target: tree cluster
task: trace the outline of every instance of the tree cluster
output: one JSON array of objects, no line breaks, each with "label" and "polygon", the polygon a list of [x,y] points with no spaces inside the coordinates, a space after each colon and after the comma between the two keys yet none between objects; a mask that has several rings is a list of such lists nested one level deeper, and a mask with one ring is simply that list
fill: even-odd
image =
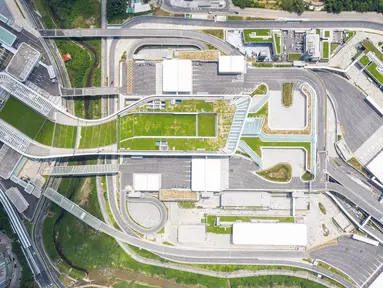
[{"label": "tree cluster", "polygon": [[108,0],[107,5],[107,15],[109,19],[113,17],[119,15],[124,14],[126,13],[127,5],[127,1],[125,0]]},{"label": "tree cluster", "polygon": [[[303,0],[281,0],[281,5],[283,9],[290,12],[294,12],[298,14],[302,14],[303,13],[305,9],[305,5]],[[259,3],[258,1],[250,0],[232,0],[233,4],[240,7],[241,8],[251,7],[252,8],[266,8],[265,3]]]},{"label": "tree cluster", "polygon": [[383,0],[327,0],[326,4],[325,5],[325,10],[329,12],[335,13],[339,13],[343,11],[356,11],[360,12],[375,11],[381,13],[383,13]]}]

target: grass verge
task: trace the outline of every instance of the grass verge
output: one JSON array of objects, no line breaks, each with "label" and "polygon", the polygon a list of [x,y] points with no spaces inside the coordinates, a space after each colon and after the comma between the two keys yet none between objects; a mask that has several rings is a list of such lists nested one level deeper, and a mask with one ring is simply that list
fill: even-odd
[{"label": "grass verge", "polygon": [[291,180],[291,165],[286,163],[276,164],[275,166],[265,170],[257,172],[256,173],[262,177],[270,181],[277,182],[287,182]]},{"label": "grass verge", "polygon": [[330,42],[324,41],[322,43],[322,58],[325,59],[329,59],[329,43]]},{"label": "grass verge", "polygon": [[285,107],[289,107],[292,105],[293,99],[293,89],[294,83],[284,83],[282,87],[282,103]]},{"label": "grass verge", "polygon": [[289,54],[288,55],[288,61],[297,61],[301,60],[302,54],[300,53],[291,53]]},{"label": "grass verge", "polygon": [[223,40],[224,38],[224,33],[223,29],[206,29],[202,30],[203,33],[211,35]]},{"label": "grass verge", "polygon": [[266,95],[267,91],[267,86],[264,84],[262,84],[258,86],[250,95],[252,97],[256,95]]}]

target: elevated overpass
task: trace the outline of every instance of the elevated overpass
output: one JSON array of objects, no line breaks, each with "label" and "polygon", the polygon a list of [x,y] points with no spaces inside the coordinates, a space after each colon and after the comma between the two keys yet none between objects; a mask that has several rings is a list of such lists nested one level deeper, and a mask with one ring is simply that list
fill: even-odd
[{"label": "elevated overpass", "polygon": [[342,185],[335,183],[327,182],[327,187],[329,191],[335,192],[340,194],[345,197],[356,205],[374,218],[381,223],[383,223],[383,204],[379,202],[378,196],[374,194],[374,192],[368,190],[349,178],[333,161],[329,161],[328,164],[327,174]]},{"label": "elevated overpass", "polygon": [[203,41],[214,46],[228,55],[242,55],[238,50],[222,40],[218,38],[205,33],[192,30],[164,29],[44,29],[46,30],[39,30],[43,38],[114,38],[118,37],[127,38],[188,38]]},{"label": "elevated overpass", "polygon": [[60,95],[63,97],[74,97],[95,96],[100,96],[115,95],[120,93],[120,88],[112,86],[110,87],[97,87],[77,88],[71,88],[61,87],[60,85]]},{"label": "elevated overpass", "polygon": [[57,166],[49,167],[42,171],[42,175],[47,176],[86,176],[109,175],[116,174],[120,171],[118,165],[114,164],[100,164],[96,165],[88,165],[66,166]]}]

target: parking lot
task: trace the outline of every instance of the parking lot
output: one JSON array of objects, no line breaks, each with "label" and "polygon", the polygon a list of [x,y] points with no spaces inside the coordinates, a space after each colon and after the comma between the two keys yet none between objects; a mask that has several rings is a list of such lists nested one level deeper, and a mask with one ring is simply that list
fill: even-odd
[{"label": "parking lot", "polygon": [[60,94],[57,81],[55,84],[50,78],[47,69],[41,65],[39,65],[34,68],[32,72],[28,78],[28,80],[47,92],[53,96],[59,96]]},{"label": "parking lot", "polygon": [[134,95],[151,95],[156,93],[156,66],[154,62],[149,62],[154,64],[149,64],[141,65],[144,63],[134,63],[132,71],[133,79],[133,88],[132,90]]},{"label": "parking lot", "polygon": [[183,188],[190,189],[191,187],[191,158],[185,158],[145,157],[147,158],[140,159],[124,158],[123,163],[120,167],[121,177],[121,185],[122,189],[129,185],[133,186],[133,173],[161,173],[161,189]]},{"label": "parking lot", "polygon": [[286,58],[288,54],[295,53],[299,53],[303,54],[304,52],[304,32],[300,33],[293,31],[289,30],[289,31],[286,30],[282,32],[282,42],[284,46],[285,56]]}]

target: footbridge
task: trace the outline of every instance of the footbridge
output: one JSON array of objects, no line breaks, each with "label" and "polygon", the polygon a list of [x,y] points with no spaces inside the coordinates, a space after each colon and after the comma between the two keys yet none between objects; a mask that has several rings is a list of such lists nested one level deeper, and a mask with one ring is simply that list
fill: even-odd
[{"label": "footbridge", "polygon": [[100,96],[115,95],[120,93],[120,89],[117,87],[97,87],[77,88],[69,88],[61,87],[60,85],[60,95],[63,97],[74,97],[95,96]]},{"label": "footbridge", "polygon": [[42,170],[42,175],[47,176],[88,176],[109,175],[118,174],[119,170],[119,166],[116,164],[101,164],[97,165],[89,165],[67,166],[55,166],[47,168]]}]

